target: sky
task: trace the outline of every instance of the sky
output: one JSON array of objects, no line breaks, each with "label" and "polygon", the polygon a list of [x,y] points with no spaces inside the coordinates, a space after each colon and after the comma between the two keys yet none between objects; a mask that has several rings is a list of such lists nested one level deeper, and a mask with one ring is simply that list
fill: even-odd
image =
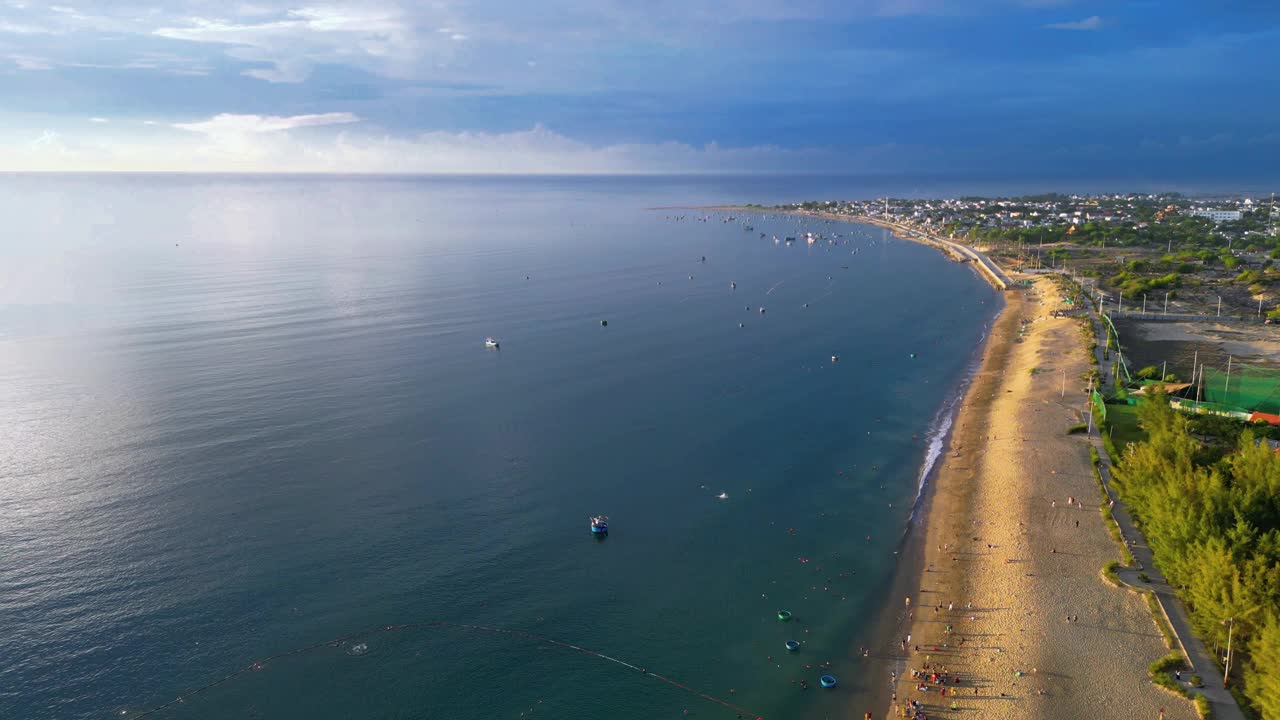
[{"label": "sky", "polygon": [[828,172],[1198,178],[1275,178],[1280,161],[1280,3],[1254,0],[611,0],[153,0],[0,0],[0,170],[118,170],[299,172],[646,173]]}]

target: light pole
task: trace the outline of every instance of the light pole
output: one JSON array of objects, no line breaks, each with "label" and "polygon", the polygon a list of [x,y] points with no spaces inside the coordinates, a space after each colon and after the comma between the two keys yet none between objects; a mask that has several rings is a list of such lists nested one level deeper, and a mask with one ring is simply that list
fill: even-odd
[{"label": "light pole", "polygon": [[1234,618],[1229,618],[1221,622],[1229,626],[1229,632],[1227,650],[1223,680],[1223,688],[1228,688],[1231,659],[1231,648],[1234,625]]},{"label": "light pole", "polygon": [[1145,315],[1145,311],[1147,300],[1147,295],[1144,294],[1143,297],[1142,314]]},{"label": "light pole", "polygon": [[1221,296],[1218,296],[1217,316],[1220,317],[1221,313],[1221,305],[1222,301]]},{"label": "light pole", "polygon": [[1258,317],[1260,320],[1261,316],[1263,299],[1259,297],[1258,313]]},{"label": "light pole", "polygon": [[1169,296],[1169,292],[1166,292],[1164,302],[1164,307],[1163,314],[1167,314],[1167,309]]},{"label": "light pole", "polygon": [[1092,433],[1093,405],[1092,397],[1093,391],[1093,381],[1091,377],[1089,384],[1087,396],[1088,400],[1087,405],[1088,424],[1087,429],[1087,437],[1091,437]]}]

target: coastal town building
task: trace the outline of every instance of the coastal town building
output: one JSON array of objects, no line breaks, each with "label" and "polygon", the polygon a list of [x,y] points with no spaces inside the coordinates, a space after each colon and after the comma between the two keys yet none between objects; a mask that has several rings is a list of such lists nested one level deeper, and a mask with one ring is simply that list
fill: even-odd
[{"label": "coastal town building", "polygon": [[1207,218],[1217,223],[1241,220],[1242,214],[1241,210],[1229,210],[1205,208],[1207,209],[1192,209],[1189,214],[1194,216]]}]

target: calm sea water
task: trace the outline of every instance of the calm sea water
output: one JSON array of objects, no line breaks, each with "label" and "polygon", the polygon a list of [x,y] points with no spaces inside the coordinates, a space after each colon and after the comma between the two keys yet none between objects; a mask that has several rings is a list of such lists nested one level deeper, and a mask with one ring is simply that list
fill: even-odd
[{"label": "calm sea water", "polygon": [[[838,716],[871,679],[857,649],[884,591],[916,490],[929,435],[974,359],[974,348],[995,311],[996,295],[968,268],[868,227],[755,217],[730,223],[669,219],[680,211],[645,209],[669,203],[771,202],[840,192],[816,179],[407,179],[23,176],[0,178],[0,686],[0,718],[131,717],[259,659],[363,630],[433,620],[528,630],[644,667],[767,717]],[[166,718],[680,718],[734,718],[735,712],[595,656],[515,636],[453,626],[375,632],[267,663],[154,716]],[[844,234],[840,245],[779,245],[758,236],[809,231]],[[586,522],[593,512],[611,516],[612,536],[596,543]],[[843,684],[831,692],[815,687],[825,660]],[[485,335],[501,338],[499,352],[483,348]],[[785,653],[786,639],[804,641],[800,653]]]}]

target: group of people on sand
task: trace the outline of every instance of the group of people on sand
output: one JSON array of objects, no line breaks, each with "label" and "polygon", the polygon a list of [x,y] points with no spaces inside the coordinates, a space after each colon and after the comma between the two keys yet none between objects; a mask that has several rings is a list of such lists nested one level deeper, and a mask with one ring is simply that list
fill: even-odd
[{"label": "group of people on sand", "polygon": [[[937,690],[942,698],[951,697],[949,708],[957,711],[958,705],[956,698],[960,691],[960,678],[956,675],[948,673],[945,667],[932,668],[928,662],[919,670],[910,668],[911,677],[916,681],[916,690],[923,693]],[[899,717],[915,720],[927,720],[922,703],[917,700],[909,700],[904,704],[897,702],[897,692],[893,696],[895,714]],[[973,694],[978,694],[978,689],[975,685]]]}]

